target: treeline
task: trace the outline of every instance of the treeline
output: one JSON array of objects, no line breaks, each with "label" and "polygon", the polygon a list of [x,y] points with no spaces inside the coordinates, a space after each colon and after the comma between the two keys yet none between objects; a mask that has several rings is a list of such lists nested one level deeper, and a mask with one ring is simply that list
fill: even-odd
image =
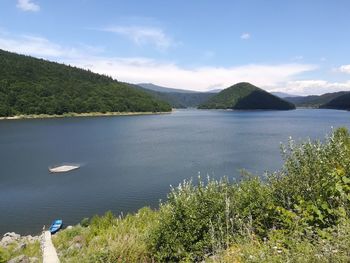
[{"label": "treeline", "polygon": [[147,93],[132,87],[127,84],[118,82],[107,76],[93,73],[89,71],[57,63],[31,57],[8,52],[0,50],[0,116],[10,116],[22,114],[62,114],[70,112],[78,113],[97,112],[151,112],[170,111],[171,108],[169,104],[158,99]]}]

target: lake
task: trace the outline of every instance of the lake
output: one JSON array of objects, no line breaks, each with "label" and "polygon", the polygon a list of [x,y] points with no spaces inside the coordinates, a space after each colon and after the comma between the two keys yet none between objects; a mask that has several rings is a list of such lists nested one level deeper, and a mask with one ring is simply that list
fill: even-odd
[{"label": "lake", "polygon": [[[160,199],[165,200],[170,185],[176,186],[185,179],[196,178],[198,174],[202,176],[238,178],[242,168],[260,175],[266,170],[272,171],[281,168],[280,143],[286,143],[290,135],[297,140],[309,138],[323,138],[334,127],[345,126],[350,128],[350,111],[297,109],[293,111],[227,111],[177,110],[171,114],[143,116],[96,117],[50,119],[14,120],[0,121],[0,235],[11,230],[23,234],[38,234],[44,225],[48,226],[54,218],[63,218],[65,225],[76,224],[83,218],[111,210],[116,214],[132,212],[144,206],[157,207]],[[62,163],[77,163],[81,165],[80,169],[64,174],[51,174],[47,171],[49,166]]]}]

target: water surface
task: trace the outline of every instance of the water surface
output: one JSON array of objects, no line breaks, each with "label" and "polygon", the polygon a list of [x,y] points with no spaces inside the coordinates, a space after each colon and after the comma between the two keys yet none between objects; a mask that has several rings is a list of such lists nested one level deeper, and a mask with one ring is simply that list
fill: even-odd
[{"label": "water surface", "polygon": [[[176,185],[183,180],[192,177],[196,178],[199,172],[203,176],[237,178],[242,167],[254,173],[262,174],[266,170],[274,170],[279,168],[282,162],[279,151],[280,142],[286,143],[290,135],[298,140],[308,138],[322,138],[331,131],[331,127],[345,126],[350,128],[350,113],[345,111],[325,110],[263,111],[225,111],[179,110],[167,115],[68,118],[0,121],[0,234],[11,230],[22,234],[39,232],[43,225],[48,225],[54,218],[63,218],[65,225],[78,223],[81,219],[110,210],[117,214],[134,211],[145,205],[157,207],[160,198],[164,200],[169,189],[169,185]],[[65,174],[50,174],[47,167],[66,162],[79,163],[83,166],[78,170]]]}]

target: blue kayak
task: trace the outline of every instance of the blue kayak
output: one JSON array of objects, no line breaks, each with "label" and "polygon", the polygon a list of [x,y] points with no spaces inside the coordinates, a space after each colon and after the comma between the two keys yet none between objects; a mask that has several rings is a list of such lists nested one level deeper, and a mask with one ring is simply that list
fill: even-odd
[{"label": "blue kayak", "polygon": [[51,233],[52,234],[56,233],[62,226],[63,225],[63,221],[60,219],[56,220],[55,220],[50,227],[49,230]]}]

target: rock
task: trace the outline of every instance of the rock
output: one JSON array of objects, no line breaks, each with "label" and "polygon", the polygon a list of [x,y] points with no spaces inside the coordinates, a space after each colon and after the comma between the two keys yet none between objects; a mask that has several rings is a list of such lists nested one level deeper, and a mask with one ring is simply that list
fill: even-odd
[{"label": "rock", "polygon": [[26,256],[25,255],[22,255],[18,256],[8,261],[8,263],[30,263],[30,259]]},{"label": "rock", "polygon": [[14,239],[19,239],[21,236],[20,235],[13,232],[8,232],[4,234],[4,237],[12,237]]},{"label": "rock", "polygon": [[66,229],[72,229],[74,227],[70,225],[69,226],[68,225]]},{"label": "rock", "polygon": [[5,247],[14,242],[20,240],[21,236],[20,235],[13,232],[8,232],[7,234],[6,232],[0,242],[0,246],[4,246]]},{"label": "rock", "polygon": [[3,237],[0,242],[0,246],[6,247],[8,245],[14,241],[11,237]]}]

